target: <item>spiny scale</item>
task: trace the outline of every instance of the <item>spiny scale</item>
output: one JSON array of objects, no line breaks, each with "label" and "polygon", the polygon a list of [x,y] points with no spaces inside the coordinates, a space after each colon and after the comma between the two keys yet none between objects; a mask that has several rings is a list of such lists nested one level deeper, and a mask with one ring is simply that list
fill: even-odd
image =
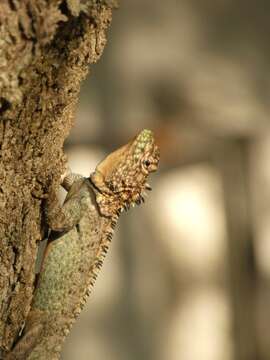
[{"label": "spiny scale", "polygon": [[106,234],[105,232],[105,236],[104,240],[101,240],[100,248],[100,252],[96,255],[96,258],[93,263],[92,271],[93,277],[89,284],[88,288],[87,288],[84,297],[83,295],[82,306],[83,306],[87,300],[87,298],[91,293],[93,287],[97,278],[99,272],[103,264],[103,262],[108,251],[109,247],[109,246],[106,244],[112,240],[113,233],[114,231],[113,229],[116,225],[117,218],[115,216],[113,220],[111,220],[110,229]]}]

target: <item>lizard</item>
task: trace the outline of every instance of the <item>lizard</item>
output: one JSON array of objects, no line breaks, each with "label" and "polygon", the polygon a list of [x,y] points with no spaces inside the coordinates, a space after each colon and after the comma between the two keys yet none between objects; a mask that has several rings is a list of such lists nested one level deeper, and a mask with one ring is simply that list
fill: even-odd
[{"label": "lizard", "polygon": [[144,199],[145,190],[152,190],[147,181],[148,175],[157,170],[160,156],[159,149],[155,142],[152,131],[144,129],[131,141],[110,154],[98,164],[94,172],[88,177],[70,173],[64,179],[62,185],[68,192],[63,205],[59,204],[55,187],[51,186],[46,202],[46,218],[51,232],[49,236],[48,243],[43,260],[30,311],[22,335],[10,353],[6,355],[7,360],[17,359],[40,360],[55,360],[59,359],[63,343],[91,291],[108,249],[116,224],[121,212],[129,209],[131,205],[140,204]]}]

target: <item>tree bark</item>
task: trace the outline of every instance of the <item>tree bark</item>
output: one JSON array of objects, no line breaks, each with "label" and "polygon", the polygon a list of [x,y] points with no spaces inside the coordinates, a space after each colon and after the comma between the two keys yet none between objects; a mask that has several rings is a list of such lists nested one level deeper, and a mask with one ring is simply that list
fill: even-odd
[{"label": "tree bark", "polygon": [[19,334],[31,305],[38,243],[44,237],[45,227],[42,210],[43,198],[52,182],[60,183],[60,177],[66,167],[66,159],[63,153],[63,144],[73,124],[75,106],[77,102],[81,82],[88,72],[88,65],[97,61],[101,55],[106,41],[105,33],[110,23],[112,10],[114,3],[103,0],[2,0],[0,4],[0,219],[0,344],[1,350],[9,350]]}]

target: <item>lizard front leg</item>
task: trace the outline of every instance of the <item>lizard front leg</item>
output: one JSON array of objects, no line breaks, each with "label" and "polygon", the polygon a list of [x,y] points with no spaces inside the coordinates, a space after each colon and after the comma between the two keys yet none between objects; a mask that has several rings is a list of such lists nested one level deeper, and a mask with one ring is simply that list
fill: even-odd
[{"label": "lizard front leg", "polygon": [[51,230],[59,232],[64,232],[69,230],[73,228],[79,221],[82,215],[83,202],[83,198],[81,195],[79,190],[83,183],[84,179],[83,177],[76,174],[70,174],[64,179],[63,183],[69,190],[68,194],[63,205],[60,204],[55,187],[51,185],[51,187],[48,197],[45,202],[45,210],[46,220],[48,225]]},{"label": "lizard front leg", "polygon": [[69,167],[62,177],[62,179],[61,186],[67,191],[69,191],[73,184],[77,181],[84,178],[83,177],[83,176],[79,174],[71,172],[70,168]]}]

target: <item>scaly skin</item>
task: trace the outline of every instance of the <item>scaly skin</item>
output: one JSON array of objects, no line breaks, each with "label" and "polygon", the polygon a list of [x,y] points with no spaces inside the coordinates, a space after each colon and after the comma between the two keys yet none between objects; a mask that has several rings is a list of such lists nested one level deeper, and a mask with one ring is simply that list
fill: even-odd
[{"label": "scaly skin", "polygon": [[114,152],[104,159],[96,168],[95,172],[87,178],[72,174],[65,178],[63,185],[68,191],[63,207],[60,207],[55,193],[52,189],[47,201],[47,218],[49,226],[52,231],[34,296],[31,310],[27,319],[23,336],[6,359],[50,360],[59,359],[62,345],[73,323],[80,312],[92,288],[109,246],[117,220],[122,210],[129,208],[131,204],[140,203],[143,198],[143,192],[151,187],[146,183],[149,173],[156,170],[159,162],[159,150],[155,144],[152,132],[144,129],[134,140]]}]

